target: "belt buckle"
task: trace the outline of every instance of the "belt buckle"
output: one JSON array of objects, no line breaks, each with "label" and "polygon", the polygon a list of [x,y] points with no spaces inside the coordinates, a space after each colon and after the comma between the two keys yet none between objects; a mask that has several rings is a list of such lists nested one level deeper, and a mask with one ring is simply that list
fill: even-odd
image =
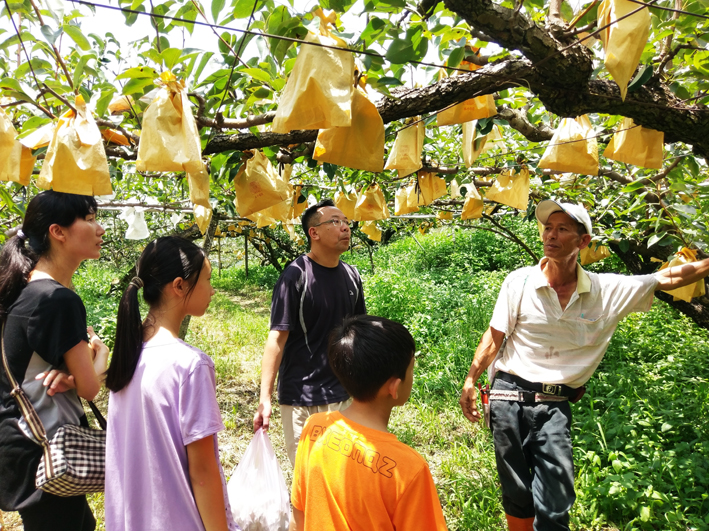
[{"label": "belt buckle", "polygon": [[555,395],[561,395],[561,386],[559,385],[549,384],[543,383],[542,386],[542,390],[544,394]]}]

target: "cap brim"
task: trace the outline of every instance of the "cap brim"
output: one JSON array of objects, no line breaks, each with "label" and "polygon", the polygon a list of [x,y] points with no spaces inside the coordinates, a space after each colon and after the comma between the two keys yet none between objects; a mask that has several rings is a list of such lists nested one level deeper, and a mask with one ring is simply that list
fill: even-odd
[{"label": "cap brim", "polygon": [[[540,202],[537,206],[535,213],[537,220],[544,225],[547,221],[550,215],[556,212],[562,211],[566,213],[565,209],[558,203],[556,201],[547,199]],[[573,215],[572,217],[574,220],[575,218]]]}]

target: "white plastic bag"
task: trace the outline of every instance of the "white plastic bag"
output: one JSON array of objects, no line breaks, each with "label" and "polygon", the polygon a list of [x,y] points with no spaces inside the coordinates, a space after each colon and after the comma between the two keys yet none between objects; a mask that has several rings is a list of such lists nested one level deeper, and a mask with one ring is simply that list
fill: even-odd
[{"label": "white plastic bag", "polygon": [[234,519],[243,531],[287,531],[289,526],[290,510],[289,492],[268,435],[260,428],[255,434],[253,439],[228,482],[227,491]]}]

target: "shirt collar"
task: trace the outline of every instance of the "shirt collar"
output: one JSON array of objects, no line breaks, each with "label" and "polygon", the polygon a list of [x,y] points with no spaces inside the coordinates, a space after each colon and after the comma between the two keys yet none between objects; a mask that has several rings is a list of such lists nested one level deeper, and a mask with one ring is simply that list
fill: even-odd
[{"label": "shirt collar", "polygon": [[[579,294],[586,293],[591,291],[591,281],[586,271],[577,262],[577,293]],[[543,257],[535,268],[531,279],[534,287],[536,289],[543,287],[548,287],[548,282],[542,270],[542,265],[548,261],[548,257]]]}]

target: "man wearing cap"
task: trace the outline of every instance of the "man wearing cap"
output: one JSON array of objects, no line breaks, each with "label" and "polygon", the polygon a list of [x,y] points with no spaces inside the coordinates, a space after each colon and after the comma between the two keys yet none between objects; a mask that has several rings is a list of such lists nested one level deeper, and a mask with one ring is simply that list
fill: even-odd
[{"label": "man wearing cap", "polygon": [[571,403],[580,399],[588,381],[601,361],[617,324],[629,313],[650,310],[655,290],[670,290],[696,282],[709,274],[709,259],[663,270],[651,275],[628,276],[587,272],[576,263],[579,251],[590,244],[592,228],[591,220],[584,206],[545,200],[537,206],[536,217],[543,226],[544,258],[535,266],[521,268],[508,275],[502,286],[488,330],[483,334],[462,391],[460,402],[464,415],[472,422],[480,421],[474,385],[486,368],[493,384],[489,396],[491,425],[507,523],[511,531],[569,530],[569,511],[575,500],[571,436]]}]

